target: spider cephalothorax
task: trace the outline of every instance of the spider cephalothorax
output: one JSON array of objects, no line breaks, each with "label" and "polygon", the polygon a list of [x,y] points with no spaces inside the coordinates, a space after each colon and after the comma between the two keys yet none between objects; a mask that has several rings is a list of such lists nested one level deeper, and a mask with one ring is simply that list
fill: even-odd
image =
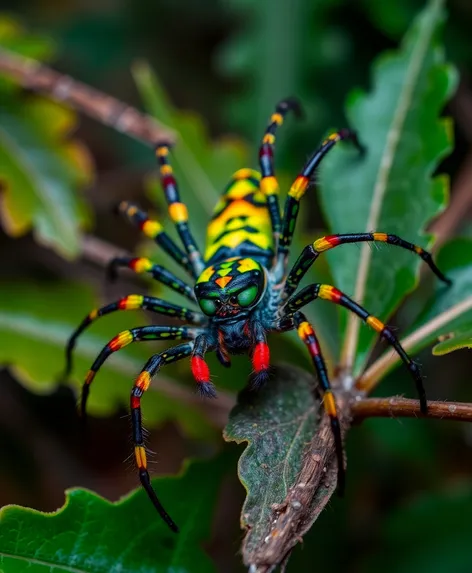
[{"label": "spider cephalothorax", "polygon": [[266,274],[263,267],[254,259],[233,257],[211,266],[207,267],[196,281],[195,292],[200,307],[206,316],[215,317],[218,321],[223,321],[246,315],[260,302],[266,287]]},{"label": "spider cephalothorax", "polygon": [[317,389],[322,393],[325,410],[330,419],[336,447],[338,466],[338,488],[342,491],[344,482],[344,461],[342,437],[333,393],[319,343],[314,329],[300,309],[318,298],[346,307],[378,332],[400,356],[415,381],[423,413],[428,409],[419,369],[406,353],[391,330],[361,306],[333,286],[315,282],[298,291],[299,284],[309,268],[322,253],[345,243],[384,242],[409,250],[421,257],[441,280],[449,282],[433,262],[430,254],[421,248],[394,235],[382,232],[340,234],[323,237],[306,246],[291,269],[287,268],[288,256],[301,201],[318,166],[327,152],[343,139],[349,139],[360,149],[355,133],[349,130],[342,130],[329,136],[308,160],[290,188],[282,214],[279,205],[279,190],[274,168],[273,157],[276,132],[290,109],[298,111],[299,106],[293,98],[279,103],[263,137],[259,153],[260,172],[244,168],[235,173],[218,203],[208,228],[206,251],[202,255],[189,229],[187,208],[181,199],[168,157],[168,144],[156,145],[156,154],[170,217],[176,226],[184,251],[167,235],[159,222],[152,220],[136,206],[123,201],[118,209],[152,239],[190,275],[194,287],[161,266],[145,258],[121,257],[110,262],[113,269],[122,266],[139,273],[148,272],[158,281],[185,297],[195,306],[197,302],[202,312],[148,296],[130,295],[90,313],[71,337],[67,346],[66,376],[70,374],[73,348],[80,333],[99,316],[118,310],[146,309],[178,320],[185,325],[151,325],[124,331],[113,338],[103,349],[91,367],[83,387],[81,409],[83,415],[90,386],[98,370],[110,355],[133,342],[152,340],[180,340],[179,344],[152,356],[137,377],[131,391],[130,402],[135,458],[141,482],[157,510],[172,530],[177,531],[177,527],[161,505],[150,483],[141,417],[141,398],[162,366],[184,358],[191,358],[191,369],[201,394],[210,398],[216,395],[204,357],[206,352],[214,351],[223,365],[230,366],[230,355],[245,352],[251,356],[254,372],[252,383],[255,387],[267,381],[269,369],[268,333],[295,329],[308,350],[318,377]]}]

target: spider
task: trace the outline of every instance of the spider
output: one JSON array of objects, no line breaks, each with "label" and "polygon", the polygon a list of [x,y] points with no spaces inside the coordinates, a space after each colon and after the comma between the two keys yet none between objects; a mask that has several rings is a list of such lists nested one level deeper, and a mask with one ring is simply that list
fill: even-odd
[{"label": "spider", "polygon": [[292,268],[288,270],[288,255],[296,224],[300,203],[321,160],[339,141],[349,140],[363,153],[355,131],[344,129],[330,135],[308,160],[290,188],[282,214],[279,207],[279,186],[275,175],[273,155],[277,130],[290,110],[300,115],[300,105],[293,97],[280,102],[271,116],[259,150],[260,173],[247,167],[236,172],[223,192],[208,226],[206,250],[202,256],[189,228],[187,207],[180,199],[178,186],[169,161],[169,144],[157,143],[155,150],[169,213],[184,247],[184,252],[163,229],[162,225],[133,204],[121,202],[119,211],[151,238],[189,274],[194,284],[193,288],[160,265],[146,258],[120,257],[111,261],[110,268],[115,271],[120,267],[126,267],[138,273],[149,273],[157,280],[199,306],[200,312],[152,296],[130,295],[89,313],[68,341],[66,352],[66,376],[72,370],[72,355],[78,336],[97,318],[118,310],[144,309],[178,319],[186,326],[143,326],[121,332],[104,347],[89,370],[83,386],[80,409],[84,416],[91,384],[99,369],[110,355],[133,342],[156,340],[180,340],[179,344],[151,356],[134,382],[130,397],[131,419],[135,459],[141,483],[161,517],[174,532],[179,531],[177,526],[162,506],[151,484],[148,472],[140,405],[142,396],[162,366],[190,357],[191,370],[201,396],[215,397],[216,393],[205,358],[205,352],[215,351],[220,362],[229,368],[231,355],[245,353],[250,354],[253,370],[250,386],[258,388],[269,379],[270,358],[266,335],[272,332],[284,332],[296,329],[311,357],[318,379],[317,391],[321,389],[325,410],[330,420],[336,450],[338,470],[338,490],[343,491],[345,478],[343,441],[333,393],[317,335],[302,311],[303,307],[316,299],[322,299],[347,308],[380,334],[399,355],[414,379],[423,413],[427,411],[427,401],[419,369],[405,351],[392,331],[382,322],[333,285],[314,283],[296,291],[306,272],[322,253],[346,243],[383,242],[412,251],[422,258],[442,281],[451,283],[434,263],[430,253],[398,236],[382,232],[331,235],[322,237],[305,247]]}]

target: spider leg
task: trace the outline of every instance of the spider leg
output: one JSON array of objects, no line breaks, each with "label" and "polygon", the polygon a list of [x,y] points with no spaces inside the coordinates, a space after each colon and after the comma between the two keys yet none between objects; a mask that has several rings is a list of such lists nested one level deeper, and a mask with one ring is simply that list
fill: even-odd
[{"label": "spider leg", "polygon": [[205,323],[207,319],[203,314],[165,301],[155,297],[132,294],[124,297],[119,300],[97,309],[92,310],[85,318],[69,339],[66,348],[66,365],[63,378],[68,379],[73,367],[72,356],[78,338],[84,330],[98,318],[116,311],[127,310],[135,310],[139,309],[151,311],[161,315],[173,317],[189,323],[192,325],[201,325]]},{"label": "spider leg", "polygon": [[149,473],[147,469],[147,458],[144,440],[144,435],[142,423],[141,406],[141,398],[143,394],[149,387],[153,376],[158,372],[162,365],[168,364],[174,362],[190,355],[193,346],[193,342],[181,344],[151,357],[146,364],[134,383],[130,398],[131,419],[135,459],[138,470],[141,483],[152,503],[157,510],[159,514],[172,531],[176,533],[180,530],[165,510],[159,500],[152,486]]},{"label": "spider leg", "polygon": [[156,144],[156,157],[160,167],[160,172],[161,182],[164,189],[165,196],[168,206],[168,211],[171,219],[174,223],[186,251],[189,257],[194,278],[198,277],[204,269],[204,262],[195,240],[189,229],[188,222],[188,210],[185,204],[181,201],[178,186],[171,166],[168,160],[169,148],[168,143]]},{"label": "spider leg", "polygon": [[191,368],[192,374],[197,384],[198,391],[202,397],[211,398],[216,398],[216,391],[214,386],[210,379],[210,373],[208,365],[204,359],[204,356],[210,345],[205,334],[200,334],[195,340],[191,362]]},{"label": "spider leg", "polygon": [[439,279],[448,284],[452,283],[440,270],[434,262],[430,253],[422,248],[395,235],[385,233],[375,232],[373,233],[341,234],[325,236],[318,239],[313,243],[306,246],[289,273],[287,279],[284,290],[283,297],[285,299],[293,293],[309,268],[313,264],[320,254],[340,245],[348,243],[377,242],[382,242],[397,246],[415,253],[425,262]]},{"label": "spider leg", "polygon": [[310,302],[318,298],[324,299],[339,305],[343,306],[358,316],[368,325],[376,331],[390,344],[400,357],[408,369],[414,380],[419,398],[422,413],[427,413],[427,403],[426,396],[419,368],[408,355],[403,348],[397,338],[389,328],[377,318],[371,315],[362,307],[336,288],[330,285],[316,283],[303,288],[300,292],[293,295],[285,305],[285,312],[290,313],[294,313]]},{"label": "spider leg", "polygon": [[187,284],[161,265],[153,263],[150,259],[142,257],[128,257],[118,257],[114,258],[108,263],[107,270],[108,278],[112,280],[116,278],[118,268],[123,267],[127,268],[137,273],[149,273],[157,281],[167,286],[173,290],[185,296],[194,303],[195,297],[193,289]]},{"label": "spider leg", "polygon": [[322,144],[319,148],[308,160],[302,170],[293,183],[289,191],[285,204],[282,224],[282,228],[277,255],[279,268],[284,268],[285,264],[295,229],[299,208],[299,204],[307,189],[311,178],[327,152],[334,147],[337,142],[348,139],[352,140],[356,147],[361,151],[363,150],[358,141],[356,133],[347,129],[343,129],[336,133],[331,134]]},{"label": "spider leg", "polygon": [[251,378],[251,388],[258,389],[266,383],[269,377],[270,369],[270,352],[265,331],[260,324],[256,323],[253,334],[254,344],[252,351],[252,360],[253,372]]},{"label": "spider leg", "polygon": [[281,217],[279,203],[279,185],[275,175],[274,166],[274,153],[276,134],[277,129],[283,122],[288,111],[293,110],[297,116],[301,115],[301,108],[299,102],[294,98],[287,98],[279,103],[276,107],[275,113],[270,118],[269,123],[263,137],[259,152],[259,159],[261,174],[260,188],[266,197],[271,220],[274,239],[274,245],[278,244],[281,228]]},{"label": "spider leg", "polygon": [[185,326],[145,326],[123,331],[114,337],[102,350],[95,360],[87,374],[85,381],[82,387],[82,392],[80,408],[80,415],[85,418],[86,409],[86,405],[91,385],[97,372],[109,356],[115,352],[122,349],[131,343],[145,341],[170,340],[193,340],[199,332],[195,329],[189,328]]},{"label": "spider leg", "polygon": [[149,219],[147,213],[141,210],[135,205],[126,201],[122,201],[118,206],[118,211],[125,216],[130,222],[139,227],[144,234],[155,241],[166,253],[189,273],[194,278],[193,270],[188,258],[185,253],[181,250],[165,231],[163,227],[158,221]]},{"label": "spider leg", "polygon": [[334,396],[330,384],[326,366],[316,334],[312,326],[302,312],[296,312],[293,317],[298,334],[302,341],[306,344],[318,377],[318,381],[323,393],[323,404],[326,412],[329,417],[335,444],[338,468],[338,478],[337,485],[339,494],[342,495],[345,488],[345,474],[343,444],[340,425]]}]

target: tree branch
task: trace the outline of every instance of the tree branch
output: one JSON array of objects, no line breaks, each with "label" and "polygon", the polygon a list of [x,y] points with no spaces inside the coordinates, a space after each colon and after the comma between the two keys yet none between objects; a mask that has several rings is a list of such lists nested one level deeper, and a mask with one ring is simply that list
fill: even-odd
[{"label": "tree branch", "polygon": [[118,100],[117,99],[75,80],[69,76],[61,74],[35,60],[23,57],[4,49],[0,47],[0,71],[16,81],[20,85],[26,88],[42,94],[58,102],[65,103],[77,111],[89,116],[110,127],[152,146],[158,142],[165,141],[171,144],[176,141],[176,134],[168,128],[163,126],[153,118]]},{"label": "tree branch", "polygon": [[354,422],[358,422],[370,417],[406,417],[429,418],[437,418],[445,420],[468,421],[472,421],[472,403],[466,403],[454,402],[428,401],[428,414],[421,413],[420,408],[419,401],[396,396],[387,398],[370,398],[354,400],[351,406],[351,413]]}]

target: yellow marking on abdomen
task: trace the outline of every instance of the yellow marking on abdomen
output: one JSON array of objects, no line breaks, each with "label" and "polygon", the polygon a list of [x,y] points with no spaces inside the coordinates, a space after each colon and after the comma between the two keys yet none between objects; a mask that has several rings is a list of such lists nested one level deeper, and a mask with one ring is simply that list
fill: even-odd
[{"label": "yellow marking on abdomen", "polygon": [[[244,200],[237,200],[230,203],[208,227],[207,240],[207,246],[205,256],[208,259],[216,253],[219,248],[225,246],[233,249],[245,241],[249,241],[264,250],[271,249],[273,245],[270,217],[266,206],[255,206]],[[236,227],[233,219],[243,218]],[[247,230],[247,226],[258,230],[255,232],[251,232]]]}]

